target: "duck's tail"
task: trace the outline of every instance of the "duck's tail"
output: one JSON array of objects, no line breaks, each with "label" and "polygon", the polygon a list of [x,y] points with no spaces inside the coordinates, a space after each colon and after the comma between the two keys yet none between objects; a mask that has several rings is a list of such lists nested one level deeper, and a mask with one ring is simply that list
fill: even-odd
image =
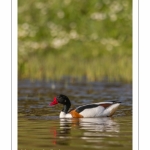
[{"label": "duck's tail", "polygon": [[113,102],[113,104],[105,109],[104,112],[105,115],[106,113],[108,117],[112,116],[116,111],[120,105],[120,102]]}]

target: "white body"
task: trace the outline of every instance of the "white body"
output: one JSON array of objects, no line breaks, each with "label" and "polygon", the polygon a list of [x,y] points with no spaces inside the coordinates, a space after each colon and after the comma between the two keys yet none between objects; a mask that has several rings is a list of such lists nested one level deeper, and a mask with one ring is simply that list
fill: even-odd
[{"label": "white body", "polygon": [[61,111],[59,117],[60,118],[72,118],[72,115],[68,113],[66,115],[66,113]]},{"label": "white body", "polygon": [[[113,104],[109,106],[110,107],[104,108],[103,106],[99,106],[92,108],[87,108],[80,112],[79,114],[83,116],[85,118],[89,118],[104,117],[108,117],[113,115],[117,109],[119,107],[120,103],[114,103],[114,105],[113,102],[101,102],[99,103],[94,103],[96,104]],[[59,117],[60,118],[72,118],[72,115],[69,113],[65,114],[67,113],[61,111]],[[78,108],[82,107],[83,106],[79,106]],[[84,106],[86,106],[85,104]]]}]

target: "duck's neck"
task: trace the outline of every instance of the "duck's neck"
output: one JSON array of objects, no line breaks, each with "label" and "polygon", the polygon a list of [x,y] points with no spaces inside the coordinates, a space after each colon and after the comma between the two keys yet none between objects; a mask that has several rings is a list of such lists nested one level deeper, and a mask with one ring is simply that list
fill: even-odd
[{"label": "duck's neck", "polygon": [[68,111],[71,105],[71,103],[67,103],[66,105],[63,105],[63,108],[61,112],[60,113],[59,118],[72,118],[71,114],[68,113]]},{"label": "duck's neck", "polygon": [[70,101],[69,103],[68,103],[64,105],[63,106],[62,113],[63,111],[66,115],[67,114],[69,109],[71,105]]}]

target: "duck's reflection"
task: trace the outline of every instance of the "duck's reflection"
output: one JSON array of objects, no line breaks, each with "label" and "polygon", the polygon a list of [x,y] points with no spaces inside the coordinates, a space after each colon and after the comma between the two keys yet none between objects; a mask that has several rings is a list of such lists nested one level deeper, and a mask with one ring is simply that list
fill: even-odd
[{"label": "duck's reflection", "polygon": [[92,131],[107,132],[119,132],[119,127],[118,123],[117,123],[112,119],[114,118],[104,117],[102,118],[80,118],[64,119],[60,119],[60,129],[61,129],[68,132],[68,130],[69,130],[74,127],[77,127],[84,130],[88,131]]},{"label": "duck's reflection", "polygon": [[76,138],[78,138],[86,140],[88,142],[92,142],[92,139],[94,139],[94,143],[95,142],[103,137],[106,137],[117,136],[117,134],[113,134],[120,131],[120,128],[118,123],[114,121],[114,119],[113,118],[105,117],[103,118],[82,118],[64,119],[60,119],[60,130],[58,131],[57,138],[58,139],[57,144],[62,144],[62,143],[67,145],[69,141],[69,139]]},{"label": "duck's reflection", "polygon": [[[82,136],[81,134],[77,136],[80,136],[80,138],[85,140],[88,141],[92,139],[96,142],[96,138],[98,140],[102,137],[107,136],[111,137],[112,136],[118,136],[115,134],[116,135],[112,134],[112,133],[121,131],[120,130],[118,122],[117,124],[112,118],[103,117],[105,118],[81,118],[65,119],[61,119],[60,122],[60,138],[64,138],[68,136],[65,135],[68,134],[71,132],[71,129],[76,128],[80,130],[82,130]],[[66,136],[63,136],[64,135]]]}]

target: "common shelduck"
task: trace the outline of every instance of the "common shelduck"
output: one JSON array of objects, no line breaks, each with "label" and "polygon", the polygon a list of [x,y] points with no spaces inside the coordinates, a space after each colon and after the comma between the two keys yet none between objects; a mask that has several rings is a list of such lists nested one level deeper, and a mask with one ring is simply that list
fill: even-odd
[{"label": "common shelduck", "polygon": [[48,105],[52,106],[58,104],[58,103],[63,104],[63,108],[61,112],[60,113],[59,118],[88,118],[105,117],[109,117],[113,115],[116,111],[120,104],[120,102],[114,102],[116,101],[108,102],[103,102],[88,104],[81,106],[78,107],[74,109],[69,110],[71,103],[68,97],[62,94],[61,94],[56,97],[54,97],[53,101]]}]

